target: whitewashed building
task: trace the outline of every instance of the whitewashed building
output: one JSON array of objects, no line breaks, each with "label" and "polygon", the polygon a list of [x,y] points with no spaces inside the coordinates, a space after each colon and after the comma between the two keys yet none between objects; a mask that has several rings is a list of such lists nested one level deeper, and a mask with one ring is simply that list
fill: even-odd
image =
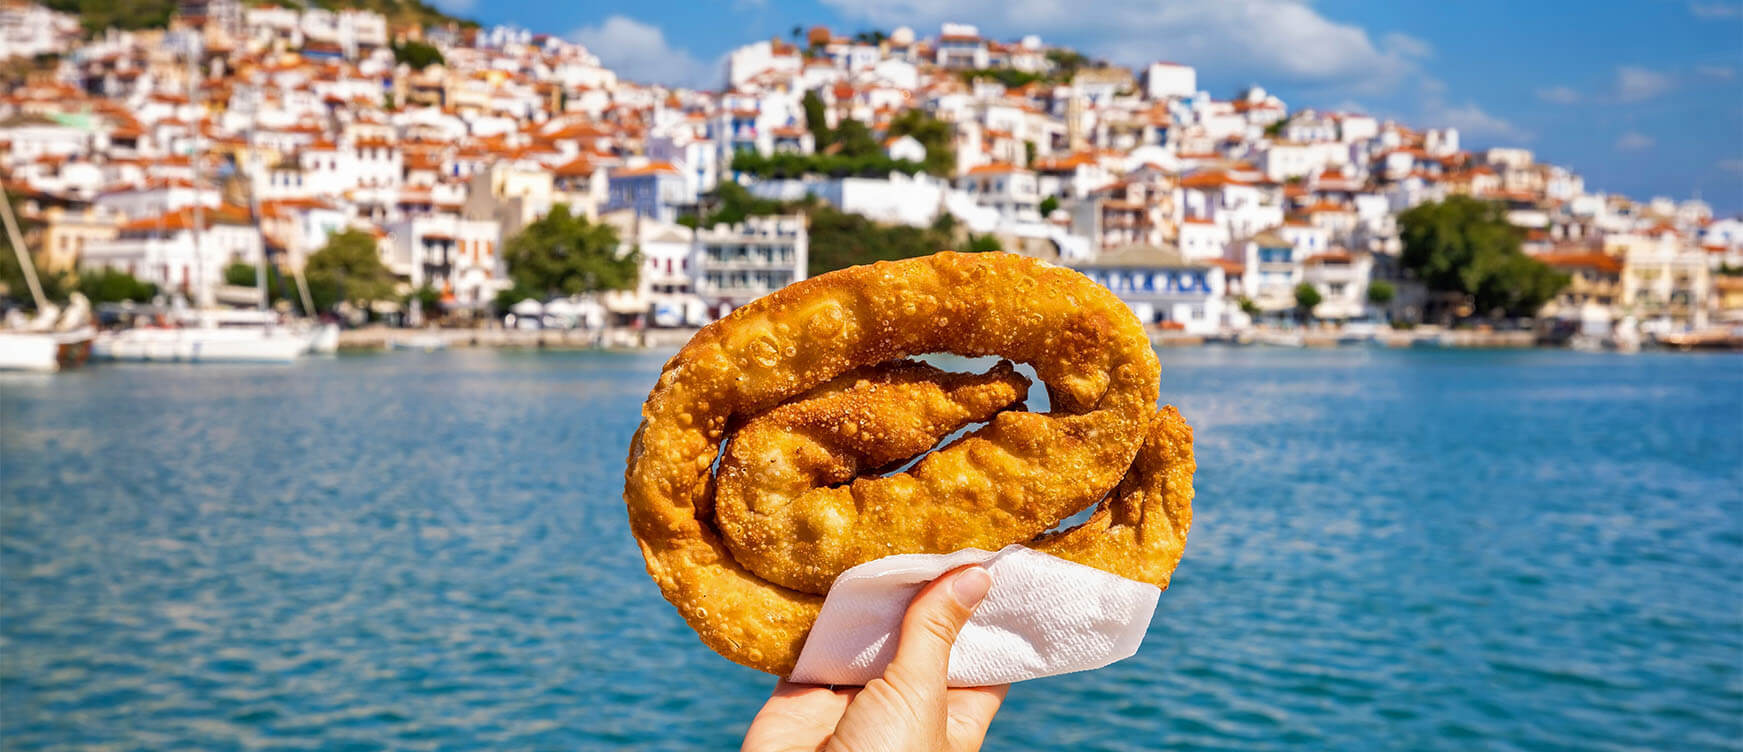
[{"label": "whitewashed building", "polygon": [[75,45],[83,33],[78,18],[72,14],[57,12],[37,3],[10,0],[0,4],[0,60],[18,57],[32,57],[37,55],[63,53]]},{"label": "whitewashed building", "polygon": [[386,266],[397,275],[403,277],[416,289],[427,285],[442,293],[443,297],[467,308],[488,304],[499,290],[508,286],[499,246],[500,226],[496,221],[461,219],[451,214],[436,214],[409,218],[387,225],[390,252],[385,260]]},{"label": "whitewashed building", "polygon": [[741,224],[698,229],[691,254],[691,267],[694,271],[693,289],[714,315],[718,316],[788,284],[805,278],[808,261],[808,232],[804,215],[750,216]]},{"label": "whitewashed building", "polygon": [[1006,222],[1037,222],[1041,220],[1038,209],[1041,197],[1035,172],[1007,163],[994,163],[973,168],[957,180],[958,187],[972,197],[977,204],[994,209]]},{"label": "whitewashed building", "polygon": [[1228,259],[1242,265],[1245,274],[1241,286],[1246,295],[1263,311],[1272,312],[1284,311],[1295,307],[1294,289],[1303,279],[1303,255],[1298,252],[1294,243],[1274,230],[1257,234],[1231,245]]},{"label": "whitewashed building", "polygon": [[1073,266],[1094,281],[1108,288],[1130,307],[1139,320],[1147,325],[1160,325],[1194,334],[1210,334],[1228,324],[1225,277],[1222,267],[1208,263],[1188,261],[1173,247],[1134,244],[1104,252],[1092,260],[1075,262]]},{"label": "whitewashed building", "polygon": [[255,264],[261,257],[264,246],[260,230],[243,213],[232,211],[197,211],[190,207],[162,215],[138,219],[120,226],[114,239],[90,241],[84,247],[79,262],[80,269],[90,270],[106,268],[122,271],[167,291],[179,292],[194,300],[207,300],[223,279],[223,268],[234,263]]},{"label": "whitewashed building", "polygon": [[1312,315],[1319,319],[1346,320],[1363,318],[1368,310],[1367,293],[1374,259],[1368,254],[1353,254],[1341,248],[1326,252],[1310,255],[1304,261],[1302,267],[1302,280],[1315,288],[1322,298],[1314,308]]},{"label": "whitewashed building", "polygon": [[1151,99],[1164,99],[1172,97],[1186,98],[1194,96],[1197,92],[1196,70],[1191,66],[1170,62],[1157,62],[1149,65],[1144,74],[1143,79],[1146,95]]},{"label": "whitewashed building", "polygon": [[630,210],[620,210],[602,215],[600,221],[616,230],[623,252],[638,250],[641,257],[636,288],[631,290],[611,291],[601,296],[601,302],[608,311],[621,319],[633,320],[639,317],[645,324],[663,327],[706,324],[710,319],[707,308],[693,290],[695,282],[691,267],[696,232],[690,228],[638,216]]}]

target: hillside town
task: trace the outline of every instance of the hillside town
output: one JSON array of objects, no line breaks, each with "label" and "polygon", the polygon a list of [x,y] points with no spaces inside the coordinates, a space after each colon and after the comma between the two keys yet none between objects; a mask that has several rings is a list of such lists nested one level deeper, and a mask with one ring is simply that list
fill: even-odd
[{"label": "hillside town", "polygon": [[[510,27],[395,26],[379,13],[208,0],[182,0],[167,30],[84,32],[76,18],[26,2],[0,4],[0,59],[34,64],[0,99],[0,176],[46,272],[121,273],[188,300],[252,303],[224,273],[236,264],[298,271],[340,231],[366,232],[403,293],[430,291],[425,301],[386,300],[352,315],[456,323],[500,320],[515,279],[503,249],[557,207],[613,229],[623,254],[639,253],[633,285],[544,300],[580,326],[693,327],[820,270],[821,241],[803,208],[820,204],[883,226],[941,229],[959,242],[1025,254],[1080,270],[1115,293],[1153,328],[1207,336],[1266,326],[1385,324],[1435,319],[1439,298],[1404,261],[1399,216],[1415,207],[1464,195],[1494,204],[1523,235],[1522,251],[1567,277],[1535,315],[1568,331],[1605,337],[1624,321],[1651,335],[1696,331],[1743,318],[1743,222],[1696,201],[1610,195],[1521,148],[1466,149],[1457,130],[1290,104],[1256,85],[1225,98],[1202,90],[1191,62],[1155,62],[1136,70],[1100,63],[1036,37],[992,40],[966,22],[847,35],[818,26],[734,49],[715,92],[625,81],[575,41]],[[719,221],[727,194],[776,208]]]}]

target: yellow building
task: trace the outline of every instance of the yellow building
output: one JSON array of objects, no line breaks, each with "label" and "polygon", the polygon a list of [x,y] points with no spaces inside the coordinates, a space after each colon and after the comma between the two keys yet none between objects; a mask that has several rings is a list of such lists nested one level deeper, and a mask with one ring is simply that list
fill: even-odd
[{"label": "yellow building", "polygon": [[1611,315],[1622,297],[1621,280],[1624,264],[1619,258],[1596,252],[1575,251],[1538,254],[1535,259],[1570,276],[1570,284],[1544,307],[1542,315],[1549,317],[1577,318],[1584,309],[1601,309]]},{"label": "yellow building", "polygon": [[1708,302],[1712,289],[1712,276],[1705,255],[1696,249],[1677,248],[1668,252],[1659,247],[1635,248],[1625,257],[1622,273],[1622,301],[1624,310],[1636,316],[1643,322],[1661,322],[1673,329],[1703,328],[1707,325]]},{"label": "yellow building", "polygon": [[119,217],[92,208],[72,210],[61,207],[49,207],[39,218],[42,223],[38,258],[45,271],[76,270],[81,254],[89,243],[115,239],[118,233]]},{"label": "yellow building", "polygon": [[1713,278],[1712,308],[1714,317],[1720,321],[1731,322],[1743,322],[1743,276],[1720,275]]}]

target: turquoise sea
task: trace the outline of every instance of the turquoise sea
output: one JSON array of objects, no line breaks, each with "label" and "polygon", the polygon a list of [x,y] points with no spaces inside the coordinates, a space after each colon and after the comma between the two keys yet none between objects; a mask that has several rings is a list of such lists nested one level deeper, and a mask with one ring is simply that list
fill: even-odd
[{"label": "turquoise sea", "polygon": [[[703,648],[645,575],[620,502],[624,451],[663,354],[456,352],[346,356],[287,367],[100,366],[51,378],[0,377],[0,747],[7,749],[732,749],[773,682]],[[1197,426],[1197,515],[1186,556],[1137,657],[1104,670],[1019,684],[992,728],[988,749],[1743,750],[1743,357],[1658,354],[1631,356],[1541,351],[1299,351],[1205,348],[1163,351],[1163,393]]]}]

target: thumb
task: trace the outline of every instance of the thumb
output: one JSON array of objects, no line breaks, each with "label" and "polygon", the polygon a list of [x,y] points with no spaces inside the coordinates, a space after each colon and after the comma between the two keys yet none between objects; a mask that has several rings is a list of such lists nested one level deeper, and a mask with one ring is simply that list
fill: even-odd
[{"label": "thumb", "polygon": [[923,588],[912,600],[902,622],[896,654],[885,674],[924,686],[933,685],[942,690],[946,678],[951,649],[960,631],[969,619],[975,607],[984,599],[992,584],[990,573],[981,566],[969,566],[948,573]]}]

